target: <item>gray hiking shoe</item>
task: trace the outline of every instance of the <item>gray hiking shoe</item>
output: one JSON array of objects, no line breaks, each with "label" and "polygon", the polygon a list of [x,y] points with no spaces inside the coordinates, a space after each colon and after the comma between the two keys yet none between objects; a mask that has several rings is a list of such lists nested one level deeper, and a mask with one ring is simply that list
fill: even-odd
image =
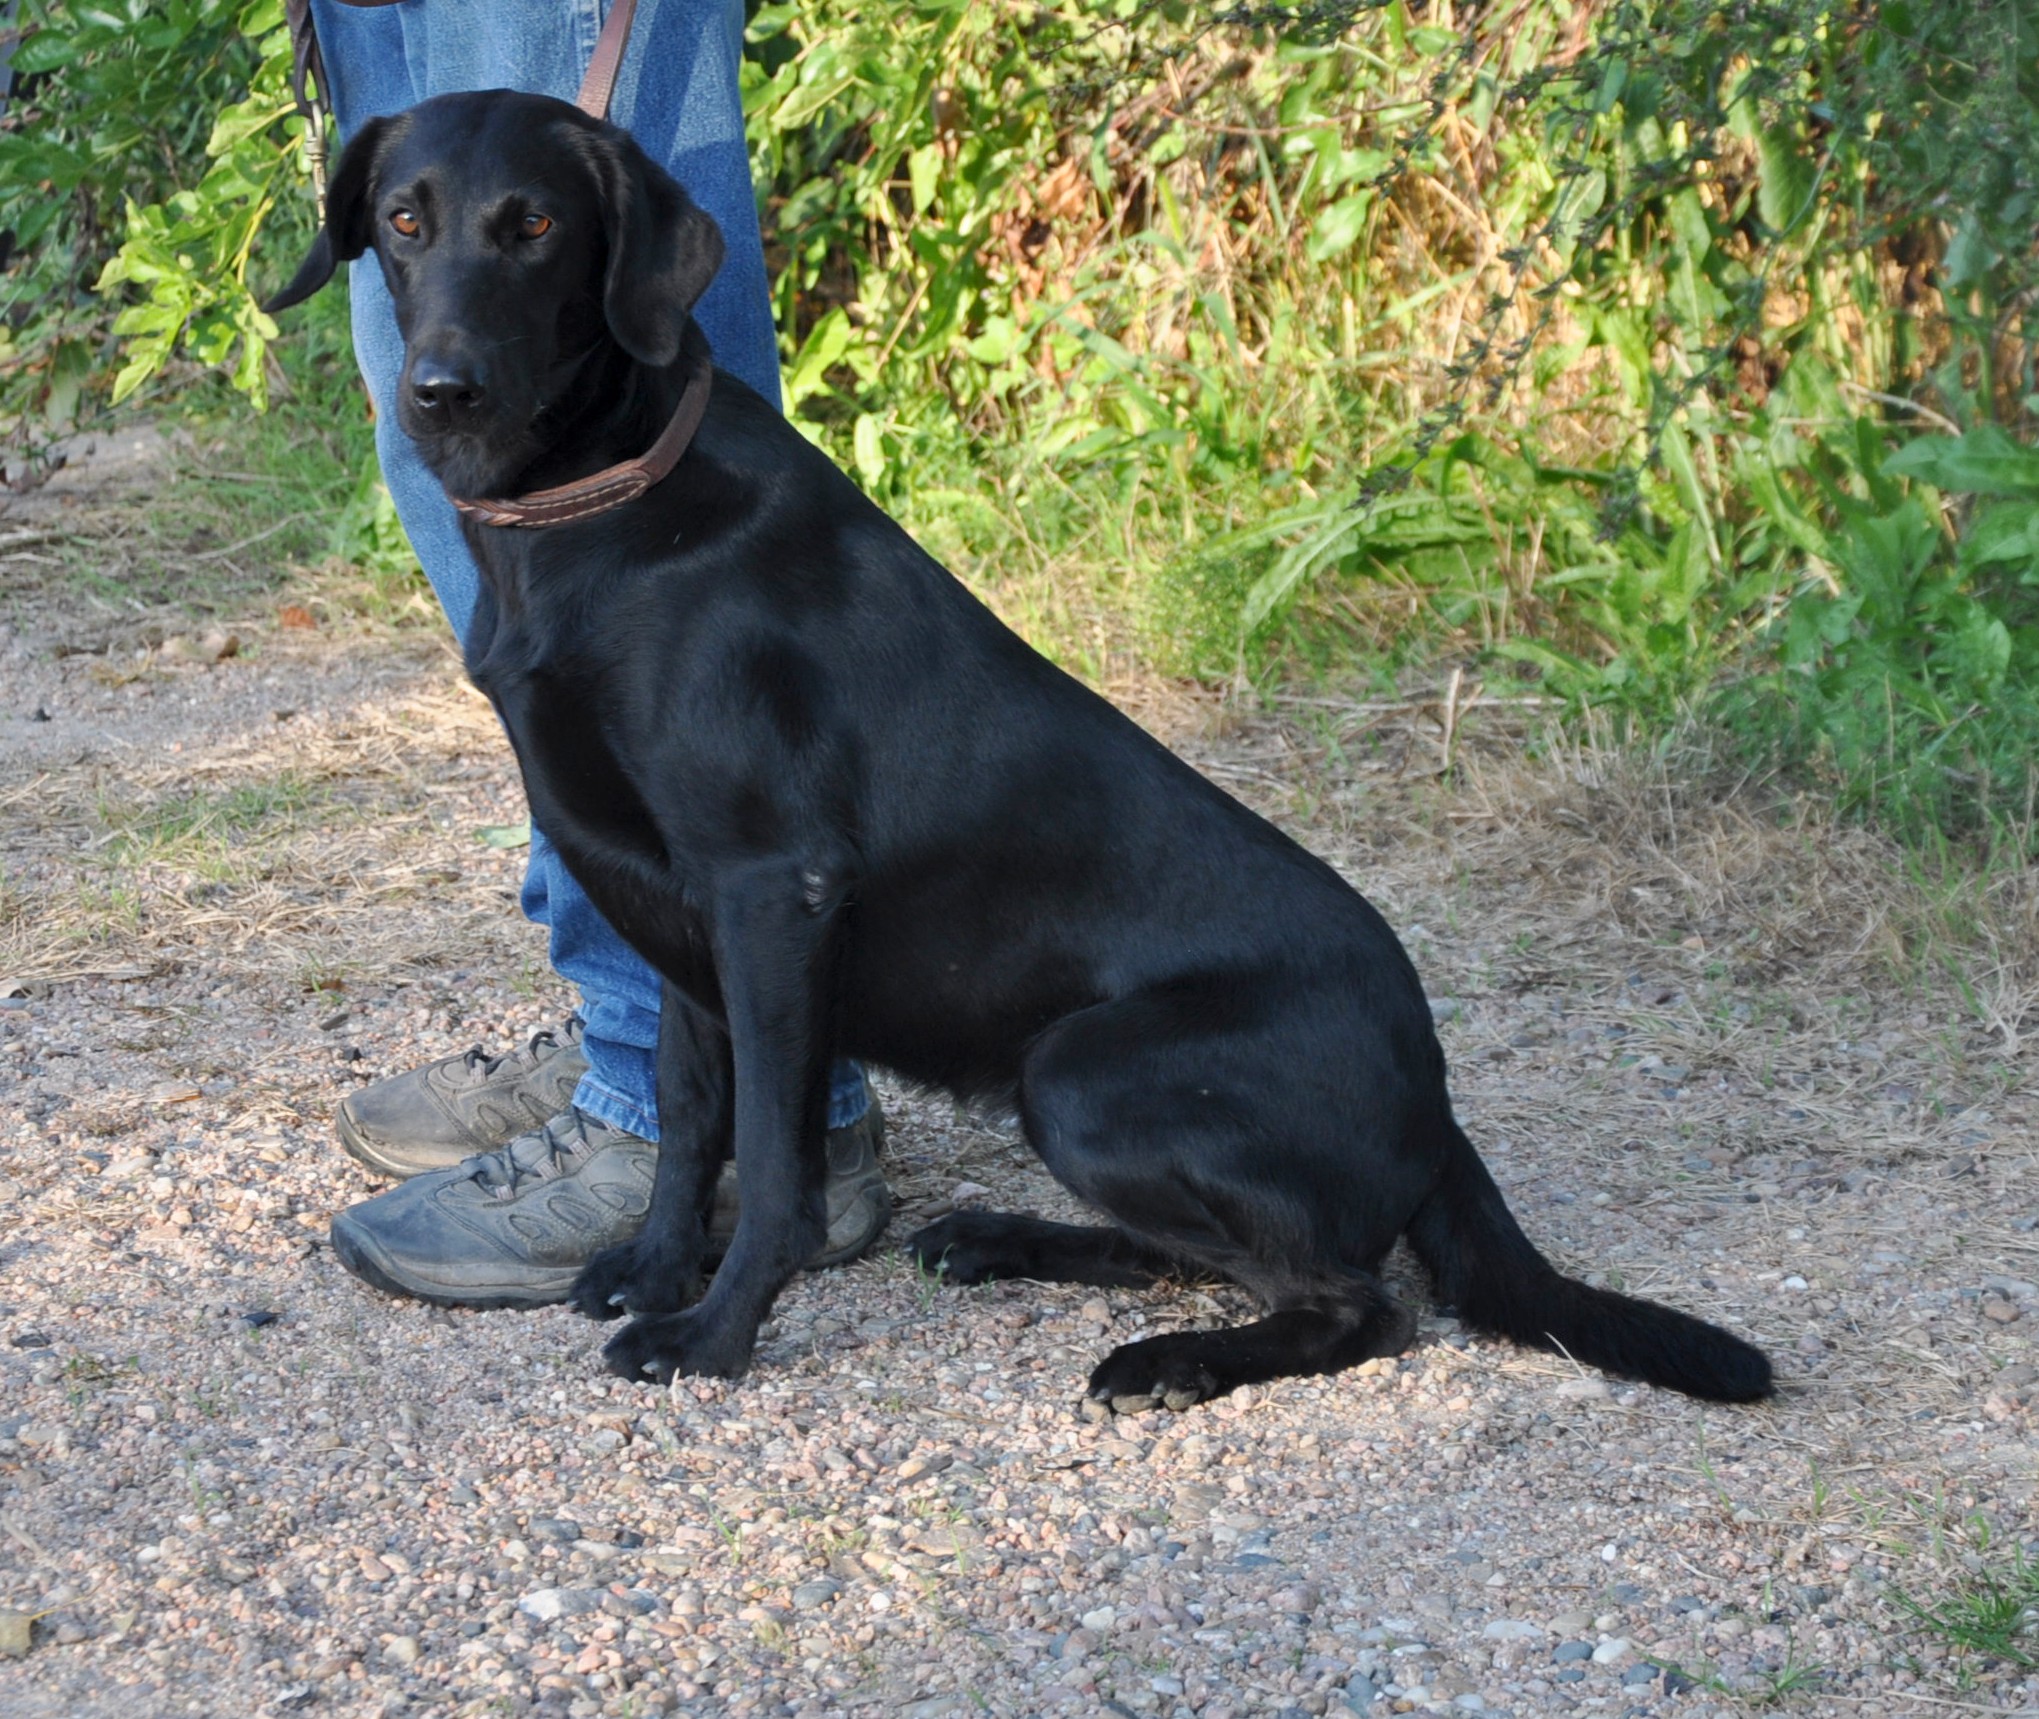
[{"label": "gray hiking shoe", "polygon": [[[827,1229],[823,1247],[808,1263],[807,1269],[822,1269],[851,1262],[866,1253],[883,1234],[891,1215],[891,1195],[879,1162],[886,1132],[882,1112],[866,1081],[868,1108],[859,1120],[827,1134],[828,1163],[825,1190]],[[718,1181],[708,1227],[710,1257],[721,1257],[733,1240],[739,1209],[738,1184],[734,1164],[725,1164]]]},{"label": "gray hiking shoe", "polygon": [[564,1302],[580,1269],[596,1252],[634,1237],[649,1209],[656,1156],[656,1145],[568,1109],[499,1150],[418,1175],[334,1217],[330,1235],[335,1253],[351,1272],[385,1293],[467,1308],[529,1308]]},{"label": "gray hiking shoe", "polygon": [[[412,1178],[334,1217],[330,1236],[336,1254],[349,1271],[386,1293],[468,1308],[530,1308],[564,1302],[582,1266],[598,1251],[634,1237],[648,1212],[656,1159],[655,1145],[570,1109],[496,1152]],[[878,1162],[884,1122],[874,1099],[862,1120],[828,1134],[827,1235],[810,1267],[844,1264],[870,1249],[890,1220],[890,1194]],[[724,1166],[710,1227],[711,1253],[725,1252],[734,1230],[736,1206],[734,1166]]]},{"label": "gray hiking shoe", "polygon": [[472,1155],[492,1152],[565,1112],[587,1064],[581,1048],[582,1023],[576,1015],[559,1028],[540,1031],[522,1049],[490,1057],[478,1045],[461,1054],[364,1087],[341,1102],[336,1128],[345,1151],[373,1171],[397,1180],[458,1165]]}]

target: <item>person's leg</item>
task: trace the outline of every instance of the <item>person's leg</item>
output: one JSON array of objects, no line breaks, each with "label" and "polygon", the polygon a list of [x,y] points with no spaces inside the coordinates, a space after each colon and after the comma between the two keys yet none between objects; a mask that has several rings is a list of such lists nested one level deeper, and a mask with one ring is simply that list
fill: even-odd
[{"label": "person's leg", "polygon": [[[727,248],[724,264],[694,313],[722,365],[773,401],[780,395],[776,345],[737,81],[743,21],[740,0],[642,0],[612,100],[612,113],[721,225]],[[362,9],[319,0],[314,8],[336,116],[343,136],[367,119],[455,89],[514,87],[572,98],[600,28],[600,11],[591,0],[525,0],[462,10],[436,0]],[[521,903],[527,916],[550,931],[550,964],[581,991],[587,1069],[575,1094],[575,1106],[608,1126],[656,1139],[655,1074],[659,981],[601,916],[535,827]],[[403,347],[373,253],[353,266],[350,277],[355,353],[376,408],[378,455],[400,517],[454,629],[463,639],[473,611],[479,577],[449,501],[395,422],[393,399]],[[836,1072],[828,1125],[846,1127],[862,1116],[867,1097],[860,1071],[845,1063]]]}]

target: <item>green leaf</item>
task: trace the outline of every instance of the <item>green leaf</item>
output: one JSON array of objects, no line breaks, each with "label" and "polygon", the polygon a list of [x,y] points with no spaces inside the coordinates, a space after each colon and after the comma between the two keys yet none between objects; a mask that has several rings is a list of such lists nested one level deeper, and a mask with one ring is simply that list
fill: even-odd
[{"label": "green leaf", "polygon": [[1959,546],[1960,565],[1969,570],[1987,566],[2010,565],[2022,568],[2039,567],[2039,512],[2022,502],[1996,502],[1979,508],[1963,533]]},{"label": "green leaf", "polygon": [[966,343],[966,350],[978,363],[993,366],[1004,363],[1012,354],[1019,343],[1019,329],[1011,316],[996,315],[986,319],[982,332]]},{"label": "green leaf", "polygon": [[939,144],[930,143],[913,150],[908,158],[912,205],[916,214],[924,214],[935,201],[943,158]]},{"label": "green leaf", "polygon": [[1319,213],[1312,224],[1305,248],[1311,261],[1322,262],[1340,255],[1351,248],[1363,233],[1374,195],[1369,189],[1346,196]]},{"label": "green leaf", "polygon": [[1579,658],[1527,637],[1500,640],[1493,648],[1494,655],[1504,659],[1528,663],[1541,670],[1546,683],[1562,697],[1579,697],[1600,690],[1607,678],[1602,669]]},{"label": "green leaf", "polygon": [[1766,514],[1788,541],[1807,554],[1828,561],[1835,559],[1828,536],[1786,493],[1775,468],[1766,462],[1751,461],[1741,475]]},{"label": "green leaf", "polygon": [[1883,465],[1886,472],[1917,479],[1949,492],[1990,496],[2039,499],[2039,450],[2019,444],[1997,425],[1984,424],[1959,437],[1934,436],[1917,439],[1889,455]]},{"label": "green leaf", "polygon": [[856,466],[867,490],[876,490],[883,481],[887,464],[879,420],[871,414],[863,412],[856,420],[853,433],[853,449]]},{"label": "green leaf", "polygon": [[794,130],[807,123],[849,89],[857,81],[853,70],[840,70],[815,81],[801,83],[772,114],[773,122],[782,130]]},{"label": "green leaf", "polygon": [[17,44],[11,57],[12,69],[17,76],[57,71],[71,64],[79,53],[79,45],[70,32],[58,26],[46,26]]},{"label": "green leaf", "polygon": [[844,311],[838,307],[828,312],[813,328],[785,377],[786,408],[789,414],[805,399],[827,387],[826,374],[842,357],[850,343],[854,332]]},{"label": "green leaf", "polygon": [[1791,231],[1810,211],[1815,180],[1813,164],[1793,132],[1784,126],[1770,126],[1761,131],[1758,141],[1760,172],[1758,204],[1761,218],[1775,235]]}]

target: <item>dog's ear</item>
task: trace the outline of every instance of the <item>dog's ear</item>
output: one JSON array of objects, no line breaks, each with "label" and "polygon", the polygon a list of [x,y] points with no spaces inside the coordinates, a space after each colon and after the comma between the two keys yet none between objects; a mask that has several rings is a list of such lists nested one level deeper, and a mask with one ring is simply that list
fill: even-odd
[{"label": "dog's ear", "polygon": [[390,127],[390,118],[378,117],[367,121],[348,143],[328,183],[324,224],[291,281],[262,305],[264,312],[275,312],[307,300],[329,281],[339,263],[356,260],[370,247],[370,204],[376,158]]},{"label": "dog's ear", "polygon": [[604,138],[602,215],[607,243],[603,312],[614,339],[637,361],[661,369],[676,359],[690,312],[719,269],[726,249],[717,223],[624,133]]}]

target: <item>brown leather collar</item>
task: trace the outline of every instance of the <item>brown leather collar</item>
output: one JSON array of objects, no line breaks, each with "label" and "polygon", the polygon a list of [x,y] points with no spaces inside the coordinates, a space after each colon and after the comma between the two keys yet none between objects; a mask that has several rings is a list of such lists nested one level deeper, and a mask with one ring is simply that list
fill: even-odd
[{"label": "brown leather collar", "polygon": [[669,474],[687,449],[704,416],[710,392],[712,365],[706,352],[696,347],[690,358],[681,398],[664,430],[644,454],[569,483],[515,497],[495,499],[451,498],[453,506],[463,515],[482,524],[504,527],[541,527],[576,522],[631,502]]},{"label": "brown leather collar", "polygon": [[[515,497],[479,499],[452,497],[453,506],[466,517],[489,526],[534,528],[577,522],[631,502],[669,474],[685,452],[705,415],[713,370],[707,354],[697,345],[690,356],[681,396],[667,425],[646,453],[569,483]],[[636,0],[615,0],[602,28],[575,104],[595,119],[605,119],[634,14]]]}]

